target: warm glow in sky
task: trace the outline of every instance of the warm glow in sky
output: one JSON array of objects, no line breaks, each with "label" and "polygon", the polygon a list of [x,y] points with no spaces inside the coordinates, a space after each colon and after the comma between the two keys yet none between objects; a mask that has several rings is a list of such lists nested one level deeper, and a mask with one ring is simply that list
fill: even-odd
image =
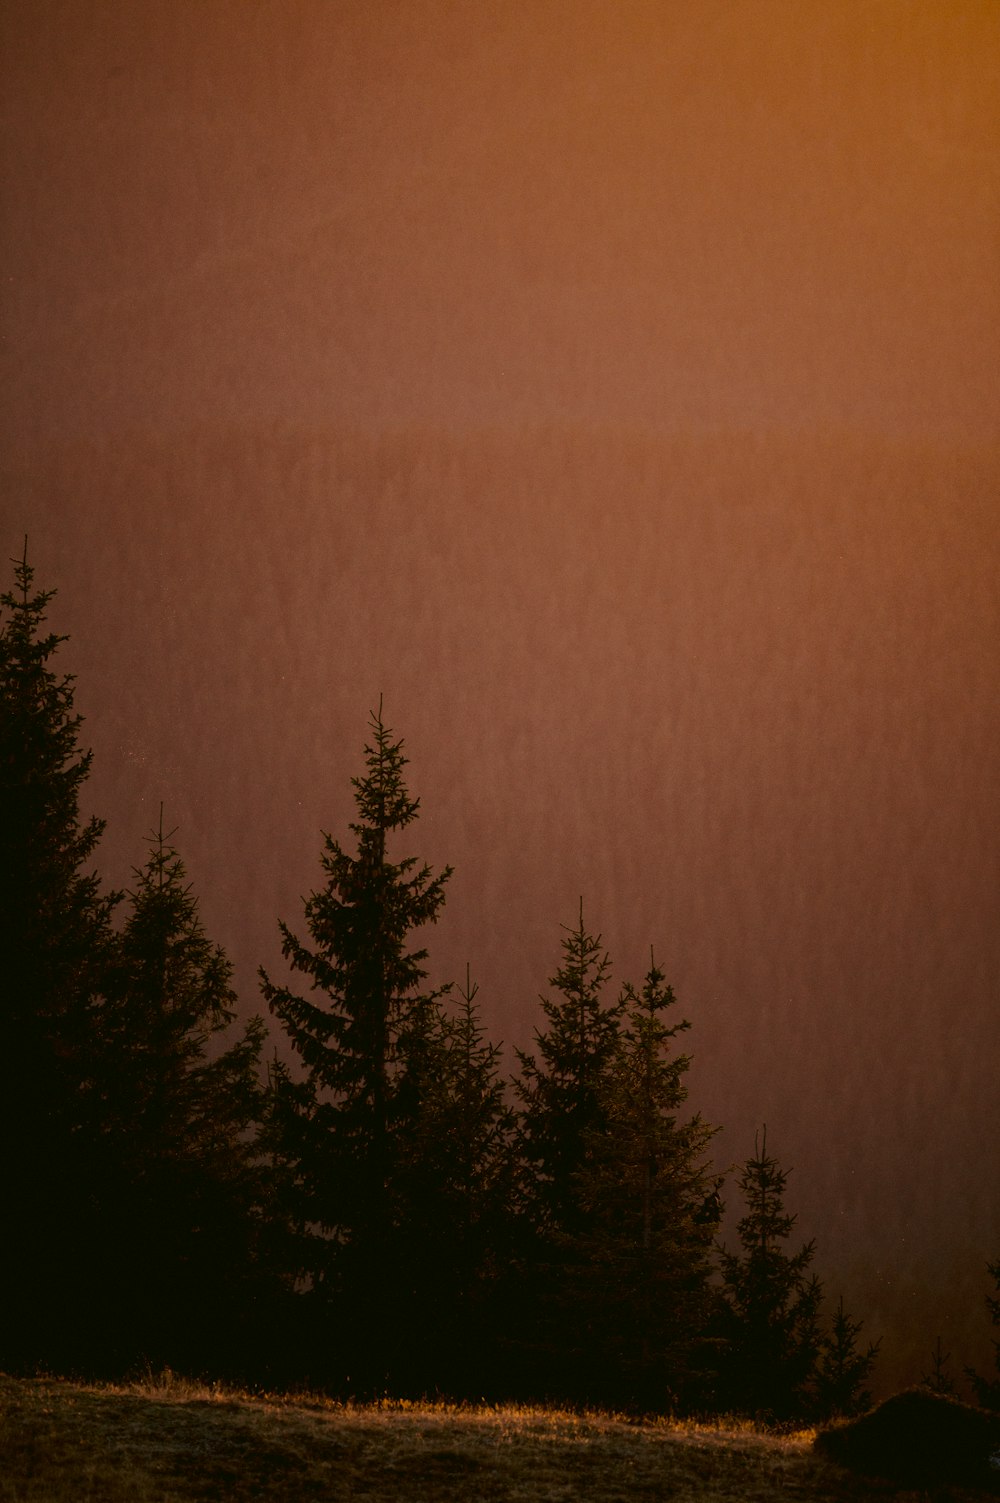
[{"label": "warm glow in sky", "polygon": [[745,1157],[764,1118],[821,1272],[879,1335],[888,1373],[919,1378],[939,1330],[958,1358],[985,1350],[984,1261],[1000,1255],[998,642],[1000,638],[1000,6],[993,0],[377,0],[30,1],[3,11],[2,537],[11,556],[27,530],[40,585],[59,587],[56,615],[96,760],[89,796],[110,822],[100,869],[121,884],[163,799],[213,934],[236,958],[249,1013],[257,963],[276,965],[278,915],[295,925],[319,871],[320,828],[344,834],[369,709],[384,692],[387,720],[406,739],[422,810],[412,848],[457,873],[430,952],[442,974],[472,973],[497,1036],[525,1044],[580,893],[623,978],[639,978],[652,942],[691,1020],[695,1103],[724,1126],[720,1162]]},{"label": "warm glow in sky", "polygon": [[998,315],[997,222],[1000,122],[1000,14],[993,0],[928,4],[915,0],[690,0],[567,0],[497,6],[186,0],[143,6],[39,3],[6,11],[7,330],[19,353],[9,412],[17,431],[243,420],[470,423],[575,419],[673,427],[839,425],[905,433],[993,433]]}]

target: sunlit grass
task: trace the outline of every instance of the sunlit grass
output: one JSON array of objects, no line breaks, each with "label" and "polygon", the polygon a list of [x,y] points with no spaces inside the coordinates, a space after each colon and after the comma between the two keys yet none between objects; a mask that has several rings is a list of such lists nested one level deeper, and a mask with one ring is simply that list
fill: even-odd
[{"label": "sunlit grass", "polygon": [[91,1386],[50,1379],[16,1380],[0,1376],[1,1503],[258,1503],[342,1503],[363,1497],[370,1503],[573,1503],[580,1498],[596,1503],[698,1499],[713,1503],[803,1503],[860,1503],[864,1499],[914,1499],[919,1496],[852,1478],[811,1453],[812,1431],[773,1435],[737,1419],[640,1421],[599,1411],[387,1400],[371,1405],[340,1403],[316,1394],[252,1393],[160,1372],[132,1384]]}]

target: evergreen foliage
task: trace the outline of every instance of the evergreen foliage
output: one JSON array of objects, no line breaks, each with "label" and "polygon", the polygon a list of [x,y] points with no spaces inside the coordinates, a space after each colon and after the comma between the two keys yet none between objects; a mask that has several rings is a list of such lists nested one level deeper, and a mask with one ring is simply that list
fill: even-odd
[{"label": "evergreen foliage", "polygon": [[263,1173],[255,1141],[265,1110],[259,1060],[265,1034],[264,1020],[255,1017],[226,1049],[218,1047],[235,1019],[231,961],[207,936],[180,856],[163,829],[161,806],[159,827],[150,837],[150,854],[129,897],[131,911],[121,934],[115,983],[106,1021],[105,1049],[109,1070],[102,1123],[112,1148],[115,1172],[104,1213],[114,1230],[106,1337],[117,1342],[113,1363],[140,1358],[192,1370],[214,1351],[248,1354],[250,1299],[261,1294],[264,1279],[258,1249]]},{"label": "evergreen foliage", "polygon": [[294,1178],[293,1224],[303,1256],[300,1270],[322,1328],[323,1315],[335,1315],[336,1351],[316,1351],[313,1364],[339,1374],[355,1392],[381,1390],[406,1362],[399,1343],[406,1341],[415,1293],[400,1275],[414,1253],[406,1244],[405,1203],[413,1198],[414,1158],[428,1142],[428,1113],[433,1112],[436,1074],[447,1048],[440,1000],[448,988],[424,989],[426,949],[408,950],[409,932],[438,919],[450,867],[436,876],[413,857],[390,861],[386,837],[409,826],[420,809],[405,787],[403,746],[383,723],[381,705],[370,721],[372,740],[365,748],[366,773],[352,780],[359,819],[349,825],[358,847],[354,856],[326,833],[321,861],[326,881],[304,906],[312,947],[281,923],[283,956],[322,999],[305,998],[261,972],[262,991],[305,1068],[305,1082],[279,1081],[288,1132],[281,1152]]},{"label": "evergreen foliage", "polygon": [[504,1100],[499,1047],[487,1041],[475,999],[478,990],[467,969],[464,987],[457,989],[457,1008],[446,1012],[424,1004],[414,1009],[399,1044],[400,1220],[407,1233],[406,1263],[401,1273],[409,1280],[411,1327],[407,1384],[412,1391],[442,1385],[451,1393],[481,1394],[492,1381],[491,1356],[495,1343],[491,1327],[498,1283],[509,1238],[511,1113]]},{"label": "evergreen foliage", "polygon": [[585,1235],[589,1219],[582,1200],[582,1176],[596,1141],[607,1131],[610,1079],[620,1042],[622,1004],[605,1002],[603,995],[611,965],[599,938],[586,929],[581,898],[577,927],[564,926],[562,962],[550,980],[551,995],[540,997],[546,1026],[535,1033],[537,1054],[518,1050],[521,1076],[513,1082],[519,1105],[517,1129],[518,1173],[518,1230],[516,1255],[511,1268],[510,1306],[519,1308],[519,1320],[510,1323],[517,1381],[544,1395],[574,1396],[582,1388],[581,1345],[586,1345],[589,1314],[570,1293],[580,1269],[577,1240]]},{"label": "evergreen foliage", "polygon": [[931,1393],[938,1393],[945,1398],[958,1398],[958,1392],[955,1388],[955,1381],[950,1373],[949,1364],[953,1355],[946,1351],[939,1335],[931,1351],[931,1371],[925,1373],[920,1380],[920,1387],[931,1390]]},{"label": "evergreen foliage", "polygon": [[604,1123],[588,1135],[588,1156],[577,1178],[586,1228],[572,1238],[570,1291],[579,1311],[585,1311],[586,1350],[579,1354],[591,1394],[607,1402],[652,1410],[695,1401],[703,1383],[707,1354],[703,1342],[713,1298],[709,1287],[714,1240],[720,1216],[719,1181],[711,1174],[705,1157],[714,1132],[698,1115],[682,1121],[691,1056],[675,1051],[676,1037],[691,1026],[686,1019],[671,1020],[676,998],[652,954],[641,991],[626,983],[621,996],[624,1025],[607,1080]]},{"label": "evergreen foliage", "polygon": [[[90,864],[104,825],[78,807],[92,758],[79,748],[72,680],[52,663],[62,638],[43,630],[51,592],[34,592],[26,550],[0,603],[0,997],[11,1068],[0,1101],[6,1225],[0,1255],[7,1305],[0,1331],[0,1364],[122,1371],[137,1363],[322,1384],[357,1392],[543,1395],[647,1409],[715,1404],[775,1419],[855,1414],[862,1407],[878,1344],[865,1347],[842,1302],[824,1334],[811,1243],[787,1252],[795,1218],[784,1211],[786,1177],[760,1135],[738,1181],[746,1202],[736,1253],[719,1248],[719,1287],[711,1279],[722,1202],[706,1156],[715,1130],[685,1109],[690,1058],[677,1045],[688,1026],[654,957],[642,985],[607,1001],[610,959],[583,919],[566,931],[532,1051],[518,1051],[517,1111],[507,1106],[498,1047],[487,1039],[468,967],[464,987],[428,987],[425,948],[410,948],[412,933],[439,918],[450,873],[389,855],[388,842],[419,815],[404,778],[403,745],[374,712],[355,793],[354,853],[324,834],[321,887],[304,904],[308,941],[281,923],[282,953],[308,996],[260,972],[263,995],[287,1036],[295,1058],[274,1061],[261,1085],[262,1019],[232,1036],[236,1004],[230,960],[206,935],[184,866],[161,817],[117,933],[113,920],[122,895],[104,892]],[[1000,1382],[969,1371],[982,1403],[997,1405]],[[946,1382],[939,1340],[932,1387]],[[1000,1324],[1000,1297],[987,1298],[992,1321]],[[988,1265],[1000,1296],[1000,1261]]]},{"label": "evergreen foliage", "polygon": [[478,1268],[496,1250],[501,1227],[509,1208],[513,1112],[507,1104],[501,1072],[501,1046],[488,1040],[476,1000],[478,989],[467,966],[464,986],[456,987],[457,1008],[449,1023],[450,1106],[452,1147],[449,1168],[458,1214],[454,1234],[470,1248],[467,1261]]},{"label": "evergreen foliage", "polygon": [[723,1307],[721,1330],[726,1346],[721,1392],[723,1405],[738,1412],[784,1420],[802,1413],[809,1407],[809,1393],[821,1349],[818,1315],[822,1292],[818,1279],[809,1273],[816,1248],[812,1241],[790,1255],[784,1248],[796,1219],[784,1211],[784,1194],[788,1175],[767,1151],[765,1130],[755,1137],[755,1154],[745,1162],[738,1182],[747,1211],[736,1227],[741,1251],[720,1250]]},{"label": "evergreen foliage", "polygon": [[952,1355],[943,1350],[942,1337],[938,1335],[931,1353],[931,1370],[921,1377],[921,1385],[933,1393],[947,1397],[956,1397],[956,1387],[949,1368]]},{"label": "evergreen foliage", "polygon": [[815,1376],[814,1413],[825,1421],[835,1417],[855,1416],[871,1406],[871,1392],[865,1388],[873,1370],[880,1342],[869,1344],[863,1352],[858,1346],[858,1339],[864,1322],[852,1320],[845,1310],[842,1295],[830,1331],[822,1336]]},{"label": "evergreen foliage", "polygon": [[82,1295],[95,1229],[90,1190],[99,1145],[94,1125],[95,1083],[100,1067],[100,1026],[104,984],[113,942],[111,921],[118,895],[102,894],[98,875],[88,868],[103,830],[102,820],[81,818],[80,795],[91,766],[91,752],[79,750],[80,717],[74,713],[73,677],[59,674],[52,661],[63,638],[43,630],[53,592],[34,592],[26,542],[23,557],[15,563],[15,588],[0,595],[0,975],[5,1049],[11,1062],[0,1098],[0,1159],[7,1222],[0,1244],[0,1272],[7,1306],[0,1339],[0,1359],[10,1366],[78,1359]]},{"label": "evergreen foliage", "polygon": [[[994,1348],[994,1375],[984,1375],[972,1368],[966,1368],[967,1375],[972,1382],[979,1404],[986,1408],[1000,1411],[1000,1341],[994,1338],[992,1343]],[[987,1263],[987,1270],[994,1283],[995,1294],[986,1296],[985,1302],[993,1327],[1000,1328],[1000,1257],[995,1262]]]},{"label": "evergreen foliage", "polygon": [[601,939],[586,930],[581,897],[577,927],[564,926],[563,962],[549,981],[552,995],[540,997],[547,1026],[534,1032],[538,1054],[517,1050],[522,1073],[514,1086],[521,1104],[519,1117],[520,1149],[529,1173],[524,1193],[532,1223],[543,1243],[581,1230],[585,1219],[580,1196],[580,1179],[594,1138],[606,1130],[608,1117],[609,1079],[619,1048],[623,1003],[605,1004],[602,993],[610,974],[610,958],[602,949]]}]

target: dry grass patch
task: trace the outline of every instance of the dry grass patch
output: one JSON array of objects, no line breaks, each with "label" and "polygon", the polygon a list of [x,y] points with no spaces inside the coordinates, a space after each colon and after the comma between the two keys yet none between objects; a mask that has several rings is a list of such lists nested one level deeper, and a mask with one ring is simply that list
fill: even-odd
[{"label": "dry grass patch", "polygon": [[[856,1480],[811,1453],[811,1432],[781,1438],[739,1426],[631,1422],[622,1417],[531,1408],[396,1404],[361,1407],[306,1396],[248,1395],[181,1382],[168,1376],[131,1388],[89,1387],[52,1380],[0,1380],[0,1503],[321,1503],[423,1503],[577,1503],[627,1503],[702,1500],[706,1503],[860,1503],[881,1498],[925,1503],[930,1496]],[[945,1491],[934,1498],[959,1499],[966,1495]]]}]

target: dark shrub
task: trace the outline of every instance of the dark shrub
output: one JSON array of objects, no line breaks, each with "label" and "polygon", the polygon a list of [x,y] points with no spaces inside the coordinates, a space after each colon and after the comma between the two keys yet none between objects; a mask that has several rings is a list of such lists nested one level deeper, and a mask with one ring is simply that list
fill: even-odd
[{"label": "dark shrub", "polygon": [[819,1432],[814,1444],[817,1451],[852,1471],[919,1486],[946,1481],[1000,1491],[1000,1471],[991,1465],[990,1457],[1000,1451],[1000,1416],[925,1390],[914,1389],[899,1393],[856,1420]]}]

